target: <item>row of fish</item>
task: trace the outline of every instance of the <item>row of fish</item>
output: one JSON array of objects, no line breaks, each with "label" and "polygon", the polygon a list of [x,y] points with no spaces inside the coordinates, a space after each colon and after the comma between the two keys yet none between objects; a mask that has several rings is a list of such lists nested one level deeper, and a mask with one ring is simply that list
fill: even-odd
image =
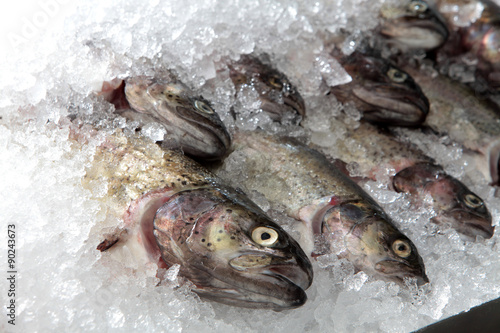
[{"label": "row of fish", "polygon": [[[387,213],[356,183],[375,178],[376,168],[393,168],[389,188],[405,193],[415,201],[431,205],[436,214],[431,221],[445,227],[450,226],[471,239],[492,237],[494,229],[491,216],[483,200],[418,149],[399,140],[390,129],[381,129],[370,123],[410,126],[426,125],[438,133],[443,132],[488,163],[491,183],[498,183],[498,170],[500,129],[498,116],[489,106],[476,100],[468,87],[454,88],[458,84],[440,75],[428,80],[410,66],[401,69],[387,59],[357,51],[347,57],[333,46],[331,53],[352,77],[352,83],[331,88],[330,93],[343,103],[352,103],[363,115],[363,121],[343,139],[332,143],[338,162],[334,163],[316,149],[294,139],[257,131],[253,132],[238,131],[231,137],[209,102],[194,93],[169,73],[160,78],[138,77],[104,83],[101,95],[115,106],[118,114],[140,123],[155,122],[164,126],[168,134],[161,148],[139,133],[127,133],[119,130],[108,136],[97,152],[92,167],[87,170],[83,185],[99,181],[108,182],[108,193],[103,199],[115,216],[125,223],[108,234],[97,249],[105,251],[119,244],[135,249],[160,267],[180,265],[180,274],[192,283],[192,289],[202,297],[232,305],[257,308],[285,309],[300,306],[306,301],[305,290],[312,284],[313,274],[310,258],[330,252],[348,260],[358,269],[373,277],[405,284],[414,282],[420,285],[429,281],[422,260],[414,244],[400,231]],[[250,85],[258,94],[262,109],[276,123],[291,114],[298,122],[307,115],[304,100],[285,75],[253,56],[243,55],[239,61],[228,61],[227,67],[237,92]],[[247,189],[258,191],[270,202],[284,208],[286,214],[304,224],[309,242],[298,243],[243,193],[186,156],[202,161],[220,160],[229,154],[238,154],[244,157],[248,177],[236,181]],[[364,179],[352,178],[342,165],[354,162],[361,165]],[[418,13],[430,13],[422,1],[411,1],[411,7]],[[431,20],[443,36],[442,22]],[[471,94],[465,102],[453,94]],[[215,173],[222,166],[210,164]],[[388,27],[380,31],[389,36]],[[440,92],[449,88],[450,95]]]}]

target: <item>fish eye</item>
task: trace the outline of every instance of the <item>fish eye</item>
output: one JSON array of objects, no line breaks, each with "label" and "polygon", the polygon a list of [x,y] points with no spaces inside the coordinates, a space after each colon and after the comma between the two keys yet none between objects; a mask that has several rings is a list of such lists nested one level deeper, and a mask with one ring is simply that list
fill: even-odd
[{"label": "fish eye", "polygon": [[276,76],[271,76],[268,81],[269,81],[270,85],[274,87],[274,88],[281,89],[283,88],[283,83],[281,79]]},{"label": "fish eye", "polygon": [[409,4],[408,8],[411,12],[419,14],[424,13],[428,8],[427,4],[423,3],[425,2],[417,1],[413,1]]},{"label": "fish eye", "polygon": [[387,73],[388,77],[393,81],[397,83],[401,83],[405,81],[407,78],[408,77],[407,74],[401,71],[394,68],[390,68]]},{"label": "fish eye", "polygon": [[195,108],[200,111],[204,113],[210,114],[214,114],[215,112],[208,104],[200,100],[196,100],[194,104]]},{"label": "fish eye", "polygon": [[485,203],[479,197],[471,193],[464,195],[464,201],[467,206],[471,208],[477,208],[483,205]]},{"label": "fish eye", "polygon": [[260,245],[269,247],[270,246],[274,245],[278,240],[278,232],[275,230],[271,228],[265,227],[256,227],[252,232],[252,238],[254,242]]},{"label": "fish eye", "polygon": [[409,257],[411,253],[411,249],[410,245],[407,241],[399,239],[395,241],[394,241],[392,245],[392,249],[396,255],[400,257],[405,258]]}]

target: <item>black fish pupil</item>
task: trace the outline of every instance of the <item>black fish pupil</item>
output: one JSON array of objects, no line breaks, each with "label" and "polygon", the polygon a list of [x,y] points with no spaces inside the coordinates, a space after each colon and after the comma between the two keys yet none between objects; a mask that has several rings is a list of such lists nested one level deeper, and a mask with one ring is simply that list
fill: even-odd
[{"label": "black fish pupil", "polygon": [[402,244],[398,247],[398,249],[399,251],[404,252],[406,250],[406,246]]},{"label": "black fish pupil", "polygon": [[261,235],[261,239],[263,240],[267,240],[271,238],[270,234],[265,232],[266,233],[262,233]]}]

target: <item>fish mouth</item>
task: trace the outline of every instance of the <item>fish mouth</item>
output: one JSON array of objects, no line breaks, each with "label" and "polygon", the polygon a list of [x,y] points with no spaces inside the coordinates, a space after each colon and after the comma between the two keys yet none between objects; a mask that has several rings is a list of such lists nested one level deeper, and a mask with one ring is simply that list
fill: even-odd
[{"label": "fish mouth", "polygon": [[183,143],[182,148],[185,153],[196,157],[211,160],[222,158],[228,150],[231,144],[231,138],[227,130],[220,119],[212,120],[207,119],[199,115],[193,116],[191,109],[179,106],[176,109],[179,118],[187,122],[192,125],[191,130],[182,131],[179,136]]},{"label": "fish mouth", "polygon": [[305,106],[304,101],[300,98],[295,96],[287,95],[283,95],[283,103],[280,103],[269,98],[261,98],[261,109],[269,115],[272,120],[276,121],[280,121],[285,118],[287,114],[305,116]]},{"label": "fish mouth", "polygon": [[491,215],[482,216],[469,212],[467,212],[462,209],[453,209],[442,217],[437,216],[432,219],[433,222],[437,224],[452,224],[453,228],[462,234],[473,239],[475,239],[477,235],[487,239],[492,237],[496,228],[491,225],[492,221]]},{"label": "fish mouth", "polygon": [[389,85],[379,85],[372,87],[356,87],[352,90],[354,95],[365,104],[362,108],[364,118],[371,122],[402,126],[417,126],[423,123],[429,111],[429,103],[426,97],[422,93],[414,92],[402,88]]},{"label": "fish mouth", "polygon": [[[308,300],[305,291],[312,283],[312,269],[309,264],[305,265],[292,259],[263,254],[259,252],[252,252],[240,255],[230,260],[229,265],[234,271],[225,276],[233,276],[232,280],[224,279],[223,283],[229,285],[222,289],[208,289],[200,288],[195,291],[205,297],[227,304],[250,308],[270,308],[275,310],[292,309],[302,305]],[[249,259],[257,258],[261,259],[256,261],[249,261]],[[241,263],[250,263],[242,267]]]},{"label": "fish mouth", "polygon": [[414,279],[419,287],[429,282],[428,278],[424,271],[419,269],[414,268],[404,263],[394,260],[388,259],[377,262],[375,266],[375,270],[380,274],[382,278],[391,281],[393,281],[401,285],[405,285],[405,280],[410,279]]},{"label": "fish mouth", "polygon": [[437,48],[443,44],[448,39],[449,33],[447,28],[444,23],[440,21],[437,17],[433,17],[426,19],[411,17],[405,17],[398,19],[389,21],[381,27],[380,32],[383,36],[399,42],[410,48],[422,49],[426,51]]}]

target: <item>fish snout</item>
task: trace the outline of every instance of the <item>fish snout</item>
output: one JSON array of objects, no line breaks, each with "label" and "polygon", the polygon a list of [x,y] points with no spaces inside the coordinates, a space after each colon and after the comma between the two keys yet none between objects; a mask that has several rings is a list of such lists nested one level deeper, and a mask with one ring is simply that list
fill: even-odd
[{"label": "fish snout", "polygon": [[401,262],[389,259],[380,261],[375,264],[375,269],[384,279],[396,282],[402,285],[406,284],[405,283],[405,279],[411,279],[415,280],[418,286],[424,285],[429,282],[429,280],[423,268],[419,266],[413,267]]},{"label": "fish snout", "polygon": [[462,209],[455,209],[442,216],[437,216],[432,219],[433,222],[442,225],[448,224],[460,233],[475,240],[477,235],[489,240],[494,235],[495,228],[492,224],[492,220],[491,215],[478,215],[471,212],[465,211]]},{"label": "fish snout", "polygon": [[290,258],[283,257],[267,254],[255,253],[257,254],[243,254],[229,261],[230,266],[240,272],[257,273],[269,276],[275,278],[281,284],[292,284],[299,287],[304,290],[308,288],[312,284],[313,276],[312,266],[308,260],[301,260],[301,258],[290,257]]},{"label": "fish snout", "polygon": [[370,122],[388,124],[402,126],[417,126],[423,123],[429,111],[429,101],[421,91],[417,90],[403,88],[388,84],[390,85],[381,85],[369,88],[359,87],[353,90],[354,95],[359,99],[363,101],[367,106],[363,107],[363,117]]}]

